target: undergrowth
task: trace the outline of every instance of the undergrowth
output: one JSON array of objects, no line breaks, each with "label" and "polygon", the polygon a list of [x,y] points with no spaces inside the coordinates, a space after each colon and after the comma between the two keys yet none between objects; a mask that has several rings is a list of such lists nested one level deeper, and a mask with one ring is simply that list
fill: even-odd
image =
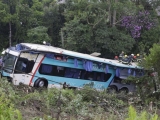
[{"label": "undergrowth", "polygon": [[39,89],[27,86],[22,84],[18,86],[15,86],[8,82],[4,78],[0,80],[1,84],[0,85],[0,114],[1,120],[40,120],[98,120],[140,120],[138,119],[145,120],[159,120],[158,114],[159,108],[152,103],[152,106],[147,105],[143,105],[139,97],[134,94],[127,94],[122,93],[118,94],[110,94],[106,92],[106,90],[102,91],[98,91],[89,87],[85,87],[81,90],[61,89],[54,89],[56,88],[48,89]]}]

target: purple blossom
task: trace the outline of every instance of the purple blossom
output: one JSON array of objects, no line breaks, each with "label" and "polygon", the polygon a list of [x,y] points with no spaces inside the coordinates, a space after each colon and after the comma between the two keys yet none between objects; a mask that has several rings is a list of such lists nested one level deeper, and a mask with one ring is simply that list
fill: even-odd
[{"label": "purple blossom", "polygon": [[154,21],[150,18],[150,13],[147,11],[140,11],[137,15],[133,16],[123,16],[122,24],[121,25],[127,29],[130,33],[132,37],[136,39],[137,38],[141,37],[141,34],[143,30],[147,30],[151,29],[154,25]]}]

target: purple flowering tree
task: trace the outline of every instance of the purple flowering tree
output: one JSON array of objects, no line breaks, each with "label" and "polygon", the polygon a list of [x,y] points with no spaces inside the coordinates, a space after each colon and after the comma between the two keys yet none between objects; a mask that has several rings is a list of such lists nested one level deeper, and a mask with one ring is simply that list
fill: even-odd
[{"label": "purple flowering tree", "polygon": [[134,39],[140,38],[142,31],[151,29],[154,25],[154,20],[152,20],[149,12],[147,11],[143,11],[139,12],[137,15],[133,16],[123,16],[122,23],[121,25],[127,29],[127,31],[129,31],[131,35]]}]

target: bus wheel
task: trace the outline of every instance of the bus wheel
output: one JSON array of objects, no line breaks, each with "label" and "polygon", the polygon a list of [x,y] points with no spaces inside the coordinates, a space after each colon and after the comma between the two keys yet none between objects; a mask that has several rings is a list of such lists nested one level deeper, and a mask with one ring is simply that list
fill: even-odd
[{"label": "bus wheel", "polygon": [[109,86],[108,90],[110,94],[111,93],[117,93],[117,87],[115,86]]},{"label": "bus wheel", "polygon": [[10,82],[12,82],[12,78],[8,77],[7,76],[7,81]]},{"label": "bus wheel", "polygon": [[127,94],[128,93],[128,89],[127,88],[123,88],[119,90],[120,93],[124,93]]},{"label": "bus wheel", "polygon": [[42,87],[40,88],[44,87],[47,87],[47,83],[46,80],[40,79],[38,79],[35,83],[35,87]]}]

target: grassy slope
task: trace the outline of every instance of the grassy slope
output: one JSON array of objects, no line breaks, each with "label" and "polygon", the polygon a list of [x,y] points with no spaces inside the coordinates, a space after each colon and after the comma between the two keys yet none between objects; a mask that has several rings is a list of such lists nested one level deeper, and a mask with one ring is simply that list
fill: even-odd
[{"label": "grassy slope", "polygon": [[23,85],[15,86],[10,83],[8,83],[5,78],[1,79],[0,80],[1,84],[0,85],[0,91],[1,93],[5,93],[5,97],[10,100],[13,104],[15,109],[18,109],[22,114],[23,120],[27,120],[36,119],[42,118],[47,120],[55,118],[56,120],[67,119],[77,120],[78,119],[86,119],[86,120],[90,119],[95,120],[99,119],[106,120],[123,120],[127,118],[128,110],[129,105],[131,104],[136,108],[139,113],[144,110],[147,110],[148,113],[153,114],[156,111],[158,114],[160,109],[154,109],[158,107],[154,107],[156,106],[151,107],[151,105],[142,103],[142,101],[137,96],[133,94],[129,94],[127,95],[123,93],[119,94],[107,94],[106,91],[102,92],[99,92],[95,90],[88,88],[79,91],[77,90],[71,90],[43,89],[37,89],[27,86]]}]

